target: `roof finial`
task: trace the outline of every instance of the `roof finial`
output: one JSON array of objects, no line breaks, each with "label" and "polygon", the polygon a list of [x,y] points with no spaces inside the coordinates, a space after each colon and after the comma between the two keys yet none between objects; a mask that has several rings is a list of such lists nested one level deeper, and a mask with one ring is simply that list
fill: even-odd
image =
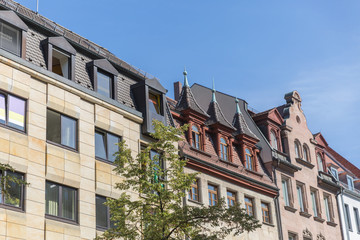
[{"label": "roof finial", "polygon": [[186,67],[184,67],[184,73],[183,71],[184,79],[184,85],[185,87],[189,87],[189,86],[187,78],[187,74]]},{"label": "roof finial", "polygon": [[216,99],[215,93],[216,93],[215,87],[214,78],[213,79],[212,94],[212,102],[217,102]]},{"label": "roof finial", "polygon": [[239,104],[239,100],[236,98],[235,97],[236,109],[236,113],[239,114],[241,113],[240,108],[238,102]]}]

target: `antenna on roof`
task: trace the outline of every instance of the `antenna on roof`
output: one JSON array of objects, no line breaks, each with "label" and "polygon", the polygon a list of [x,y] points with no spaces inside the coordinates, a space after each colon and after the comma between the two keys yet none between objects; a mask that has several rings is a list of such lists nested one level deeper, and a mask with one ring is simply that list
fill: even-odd
[{"label": "antenna on roof", "polygon": [[36,12],[38,15],[39,2],[39,0],[36,0],[37,4],[36,7]]}]

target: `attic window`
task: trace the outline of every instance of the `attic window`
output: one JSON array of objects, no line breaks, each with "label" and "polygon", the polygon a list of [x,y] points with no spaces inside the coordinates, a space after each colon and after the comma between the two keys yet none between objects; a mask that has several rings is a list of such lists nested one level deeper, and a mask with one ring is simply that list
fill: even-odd
[{"label": "attic window", "polygon": [[113,98],[114,95],[113,90],[113,77],[109,74],[100,70],[98,70],[97,75],[97,92],[104,96],[111,98]]},{"label": "attic window", "polygon": [[54,48],[52,50],[52,72],[53,72],[61,76],[69,79],[69,73],[70,65],[69,67],[70,61],[70,56],[67,54],[61,51]]},{"label": "attic window", "polygon": [[14,28],[7,24],[3,23],[0,22],[1,36],[0,40],[1,48],[14,54],[18,56],[22,55],[21,54],[21,34],[19,29]]},{"label": "attic window", "polygon": [[161,106],[160,94],[156,94],[152,92],[149,92],[149,110],[152,112],[156,113],[160,115],[164,115],[163,114],[161,110],[162,109]]}]

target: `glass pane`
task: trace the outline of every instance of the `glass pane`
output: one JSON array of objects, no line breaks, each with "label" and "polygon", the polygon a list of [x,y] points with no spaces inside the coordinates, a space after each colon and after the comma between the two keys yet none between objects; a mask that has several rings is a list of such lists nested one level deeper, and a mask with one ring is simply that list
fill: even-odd
[{"label": "glass pane", "polygon": [[63,186],[62,189],[62,217],[67,218],[73,220],[75,220],[75,216],[76,212],[75,206],[76,202],[75,203],[76,194],[76,190],[74,189]]},{"label": "glass pane", "polygon": [[[21,201],[22,185],[17,184],[11,181],[7,184],[9,185],[7,189],[9,195],[5,197],[4,203],[10,205],[17,207],[21,207]],[[19,173],[7,172],[7,175],[19,179],[23,179],[23,175]]]},{"label": "glass pane", "polygon": [[46,183],[46,193],[45,191],[46,197],[46,214],[57,216],[59,216],[58,210],[59,206],[59,186],[53,183],[47,182]]},{"label": "glass pane", "polygon": [[110,89],[111,77],[100,72],[97,72],[97,92],[104,96],[109,97],[111,97],[110,93]]},{"label": "glass pane", "polygon": [[98,227],[107,228],[108,226],[108,209],[106,205],[104,204],[106,201],[106,197],[96,196],[96,226]]},{"label": "glass pane", "polygon": [[5,95],[0,93],[0,123],[4,124],[6,123],[6,119],[5,110],[6,110],[5,105],[6,107],[5,99],[6,99]]},{"label": "glass pane", "polygon": [[158,95],[154,95],[156,94],[149,93],[149,111],[154,112],[158,114],[162,114],[160,112],[160,96]]},{"label": "glass pane", "polygon": [[95,153],[96,157],[102,158],[103,159],[107,159],[106,155],[105,144],[105,135],[103,133],[99,132],[95,132]]},{"label": "glass pane", "polygon": [[271,145],[273,148],[277,150],[277,141],[275,133],[272,131],[271,132],[270,136],[271,134]]},{"label": "glass pane", "polygon": [[19,98],[9,95],[8,98],[9,104],[9,108],[8,125],[12,127],[16,128],[20,130],[24,130],[25,126],[25,101]]},{"label": "glass pane", "polygon": [[211,185],[208,185],[208,189],[214,191],[216,190],[216,187]]},{"label": "glass pane", "polygon": [[2,22],[1,41],[1,47],[4,49],[17,55],[20,56],[20,31],[7,25],[3,23]]},{"label": "glass pane", "polygon": [[60,144],[61,142],[60,136],[61,132],[60,127],[61,129],[61,121],[60,114],[55,112],[48,109],[47,112],[47,140]]},{"label": "glass pane", "polygon": [[52,72],[56,73],[57,74],[66,78],[69,78],[69,56],[62,52],[56,49],[53,49],[52,54]]},{"label": "glass pane", "polygon": [[61,115],[61,144],[75,149],[76,147],[76,120],[73,119],[63,115]]},{"label": "glass pane", "polygon": [[108,133],[107,135],[108,153],[108,160],[112,162],[116,159],[116,156],[113,155],[119,150],[119,148],[117,144],[120,140],[119,137],[116,136]]}]

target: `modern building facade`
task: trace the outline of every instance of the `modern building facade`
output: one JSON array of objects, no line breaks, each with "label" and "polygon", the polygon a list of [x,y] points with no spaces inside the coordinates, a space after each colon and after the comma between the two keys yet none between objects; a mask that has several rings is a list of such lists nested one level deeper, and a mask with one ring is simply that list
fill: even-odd
[{"label": "modern building facade", "polygon": [[280,210],[283,239],[295,240],[307,240],[311,239],[324,240],[335,240],[342,239],[339,214],[336,200],[340,191],[340,187],[332,176],[327,170],[326,150],[319,140],[308,129],[305,115],[301,107],[301,97],[296,90],[285,95],[286,104],[257,114],[253,113],[252,116],[254,120],[271,146],[273,158],[269,159],[264,159],[266,168],[276,183],[280,190]]},{"label": "modern building facade", "polygon": [[263,158],[271,157],[271,152],[263,150],[261,141],[252,131],[256,127],[246,109],[246,102],[236,98],[196,84],[190,87],[187,78],[187,72],[184,71],[184,84],[182,88],[179,82],[175,83],[175,93],[176,99],[170,102],[175,125],[189,124],[189,128],[183,141],[179,143],[180,155],[188,160],[186,170],[188,172],[200,172],[185,201],[186,204],[195,205],[215,205],[221,198],[225,198],[228,205],[238,202],[245,208],[249,215],[253,216],[262,223],[262,227],[251,233],[244,233],[238,237],[228,236],[228,239],[279,239],[278,219],[276,201],[278,194],[278,189],[268,175],[263,165]]},{"label": "modern building facade", "polygon": [[152,131],[151,120],[158,119],[166,124],[172,122],[165,96],[166,91],[155,78],[146,77],[144,73],[119,59],[105,49],[16,3],[10,0],[2,0],[0,6],[0,162],[15,167],[16,173],[4,172],[26,180],[29,186],[20,186],[13,184],[9,187],[10,197],[0,196],[0,239],[79,239],[92,239],[110,226],[109,212],[104,203],[107,197],[116,198],[121,193],[113,186],[122,179],[113,173],[113,153],[117,151],[115,143],[124,139],[135,157],[140,148],[152,140],[147,134]]}]

